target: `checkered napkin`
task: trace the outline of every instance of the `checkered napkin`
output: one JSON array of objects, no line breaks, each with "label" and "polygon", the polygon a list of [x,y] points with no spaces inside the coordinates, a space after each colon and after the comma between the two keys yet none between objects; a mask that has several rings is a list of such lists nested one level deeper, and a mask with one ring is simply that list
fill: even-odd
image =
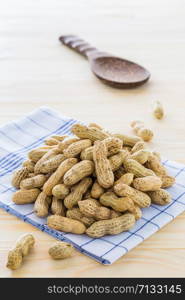
[{"label": "checkered napkin", "polygon": [[14,204],[11,199],[12,195],[15,190],[11,185],[11,178],[12,172],[19,168],[22,163],[26,158],[28,152],[32,149],[40,146],[48,136],[56,134],[70,134],[70,127],[78,121],[65,117],[47,107],[42,107],[17,121],[13,121],[1,127],[0,128],[0,207],[10,213],[27,222],[58,239],[70,242],[81,252],[104,264],[111,264],[130,250],[157,231],[185,210],[185,166],[181,164],[167,160],[163,161],[170,174],[176,177],[176,184],[168,189],[172,196],[173,202],[165,206],[152,205],[148,208],[143,209],[143,216],[132,229],[127,232],[112,236],[105,236],[99,239],[91,238],[85,235],[77,235],[69,233],[65,233],[50,229],[46,224],[46,218],[38,218],[33,211],[33,204],[21,205]]}]

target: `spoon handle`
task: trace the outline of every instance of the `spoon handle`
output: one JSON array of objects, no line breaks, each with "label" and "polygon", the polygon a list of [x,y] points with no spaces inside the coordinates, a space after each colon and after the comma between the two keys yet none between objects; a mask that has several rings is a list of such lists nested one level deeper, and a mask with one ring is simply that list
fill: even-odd
[{"label": "spoon handle", "polygon": [[80,54],[87,58],[89,58],[90,54],[91,52],[91,54],[95,52],[99,52],[96,48],[92,46],[88,43],[80,38],[74,35],[63,35],[65,36],[60,36],[59,39],[63,44],[79,53]]}]

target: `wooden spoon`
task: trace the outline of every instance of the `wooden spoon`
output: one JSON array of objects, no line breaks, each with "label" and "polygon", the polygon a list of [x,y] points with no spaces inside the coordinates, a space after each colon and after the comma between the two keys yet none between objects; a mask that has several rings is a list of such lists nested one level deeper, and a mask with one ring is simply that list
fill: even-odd
[{"label": "wooden spoon", "polygon": [[101,80],[106,84],[118,88],[130,88],[139,86],[145,83],[149,79],[150,75],[149,71],[148,71],[143,67],[135,63],[109,54],[104,52],[102,52],[97,49],[78,37],[73,35],[60,36],[59,40],[65,45],[86,57],[90,63],[92,72]]}]

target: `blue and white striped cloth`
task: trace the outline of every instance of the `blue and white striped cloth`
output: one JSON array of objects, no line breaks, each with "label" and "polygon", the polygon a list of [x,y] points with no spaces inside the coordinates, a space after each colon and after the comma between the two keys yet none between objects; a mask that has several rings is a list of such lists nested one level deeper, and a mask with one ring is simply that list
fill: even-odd
[{"label": "blue and white striped cloth", "polygon": [[27,152],[34,148],[39,147],[48,136],[56,134],[70,134],[70,127],[78,121],[63,116],[51,109],[46,107],[42,107],[37,110],[17,121],[13,121],[10,123],[0,127],[0,208],[37,227],[41,230],[60,240],[68,241],[74,245],[79,251],[104,264],[111,264],[130,250],[157,231],[185,210],[185,166],[178,163],[166,160],[164,163],[170,174],[176,177],[176,184],[167,190],[171,193],[173,199],[172,203],[163,207],[156,205],[143,209],[143,216],[132,229],[127,232],[112,236],[105,236],[99,239],[91,238],[85,235],[78,235],[56,231],[49,228],[46,224],[46,219],[38,218],[33,211],[33,204],[21,205],[14,204],[11,199],[12,195],[15,190],[11,185],[11,180],[12,172],[19,168],[22,163],[26,158]]}]

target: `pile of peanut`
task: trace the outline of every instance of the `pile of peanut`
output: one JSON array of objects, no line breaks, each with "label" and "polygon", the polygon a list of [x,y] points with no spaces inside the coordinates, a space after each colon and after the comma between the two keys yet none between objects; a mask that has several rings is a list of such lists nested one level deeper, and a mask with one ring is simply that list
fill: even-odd
[{"label": "pile of peanut", "polygon": [[169,175],[161,162],[159,153],[146,150],[146,143],[142,140],[149,141],[153,136],[153,132],[144,126],[142,122],[135,121],[130,124],[138,136],[130,136],[122,134],[112,134],[106,131],[98,125],[93,123],[86,126],[79,124],[72,125],[71,131],[74,137],[62,136],[53,136],[45,141],[45,145],[28,153],[28,159],[23,164],[22,168],[15,172],[12,179],[12,185],[19,189],[13,196],[13,202],[19,204],[34,203],[34,211],[38,217],[47,217],[47,225],[53,229],[76,234],[86,234],[91,237],[97,238],[107,235],[114,235],[129,230],[142,215],[142,208],[148,207],[153,203],[159,205],[167,205],[171,200],[171,195],[164,189],[173,185],[175,178]]}]

